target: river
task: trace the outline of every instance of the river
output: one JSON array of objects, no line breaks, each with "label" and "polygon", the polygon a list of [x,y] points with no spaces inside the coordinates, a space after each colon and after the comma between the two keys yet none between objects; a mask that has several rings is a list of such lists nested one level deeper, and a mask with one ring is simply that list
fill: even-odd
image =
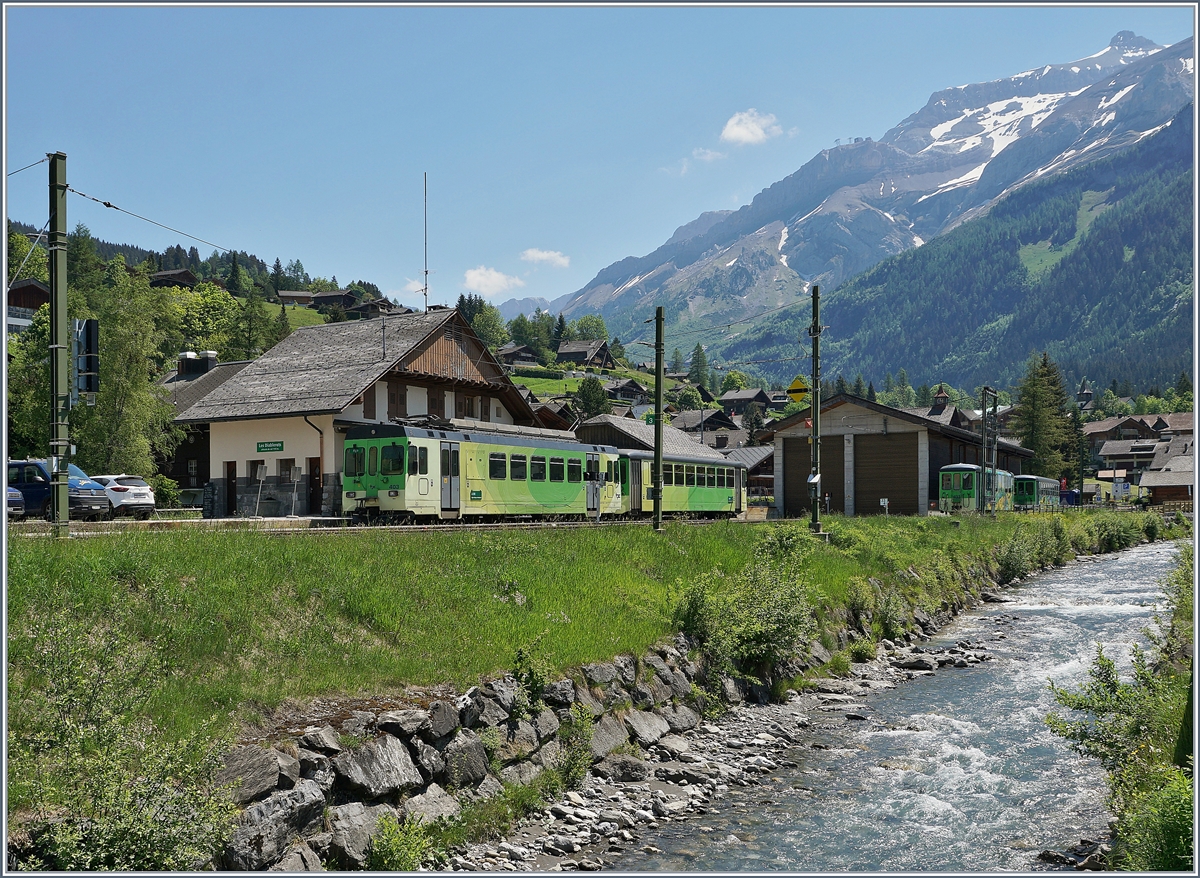
[{"label": "river", "polygon": [[1047,681],[1071,688],[1085,680],[1099,643],[1127,677],[1131,644],[1141,643],[1161,598],[1160,581],[1174,565],[1175,546],[1170,542],[1150,544],[1043,573],[1001,593],[1009,602],[986,604],[962,614],[926,645],[941,646],[964,640],[986,645],[994,660],[963,670],[947,669],[868,696],[868,722],[849,725],[821,741],[831,749],[795,748],[787,754],[798,766],[770,785],[733,789],[708,813],[645,835],[662,853],[631,852],[609,863],[616,871],[1032,871],[1046,868],[1037,853],[1105,836],[1109,820],[1104,773],[1096,762],[1076,755],[1044,725],[1044,716],[1055,707]]}]

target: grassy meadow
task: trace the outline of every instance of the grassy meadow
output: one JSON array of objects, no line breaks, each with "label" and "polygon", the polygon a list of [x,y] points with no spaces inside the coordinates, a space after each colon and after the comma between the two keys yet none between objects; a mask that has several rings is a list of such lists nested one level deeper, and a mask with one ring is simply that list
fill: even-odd
[{"label": "grassy meadow", "polygon": [[[717,522],[701,526],[672,522],[661,535],[644,523],[617,527],[501,532],[445,531],[406,533],[377,530],[270,535],[251,531],[132,532],[64,541],[8,535],[9,700],[18,700],[34,682],[21,673],[28,651],[38,647],[26,634],[56,615],[122,628],[129,636],[160,647],[172,666],[147,707],[162,728],[184,734],[214,714],[233,725],[287,699],[399,693],[406,684],[467,686],[511,668],[516,651],[540,637],[537,649],[559,670],[626,652],[638,652],[674,630],[673,612],[689,585],[715,570],[734,575],[753,562],[761,537],[779,525]],[[866,576],[902,593],[908,604],[935,611],[981,580],[1002,573],[999,548],[1035,538],[1039,516],[1009,515],[996,518],[828,518],[829,544],[812,539],[801,522],[788,524],[797,539],[813,542],[803,560],[818,628],[840,627]],[[1067,516],[1059,538],[1072,544],[1054,551],[1090,551],[1097,539],[1095,521],[1120,520],[1140,540],[1142,515]]]}]

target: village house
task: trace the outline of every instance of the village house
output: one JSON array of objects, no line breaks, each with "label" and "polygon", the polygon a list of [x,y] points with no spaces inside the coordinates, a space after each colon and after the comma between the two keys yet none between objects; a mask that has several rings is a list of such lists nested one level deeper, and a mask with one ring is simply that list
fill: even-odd
[{"label": "village house", "polygon": [[50,289],[44,282],[31,278],[24,278],[13,282],[8,289],[7,300],[7,313],[6,317],[7,333],[11,334],[25,331],[31,324],[33,316],[41,306],[50,302]]},{"label": "village house", "polygon": [[[821,403],[821,471],[820,496],[829,493],[832,510],[849,516],[883,514],[885,498],[889,514],[925,515],[937,503],[939,470],[952,463],[986,464],[981,435],[963,427],[967,416],[945,401],[926,409],[898,409],[847,394],[838,394]],[[774,496],[780,515],[803,516],[810,510],[808,479],[811,472],[811,414],[807,409],[775,422],[758,435],[762,441],[774,444]],[[1023,462],[1034,456],[1032,452],[1001,438],[997,447],[997,467],[1020,475]]]},{"label": "village house", "polygon": [[744,414],[749,405],[758,405],[764,413],[771,405],[771,400],[767,393],[759,388],[749,388],[740,390],[731,390],[722,395],[719,399],[719,403],[727,414]]},{"label": "village house", "polygon": [[606,340],[587,340],[581,341],[560,342],[557,353],[557,361],[559,365],[571,364],[581,367],[606,368],[615,368],[615,363],[612,357]]},{"label": "village house", "polygon": [[331,515],[340,513],[340,481],[345,433],[351,426],[424,416],[488,423],[542,426],[525,398],[456,310],[442,307],[431,311],[301,327],[180,413],[175,421],[187,426],[209,425],[210,498],[206,501],[215,517],[292,511],[293,496],[296,514]]}]

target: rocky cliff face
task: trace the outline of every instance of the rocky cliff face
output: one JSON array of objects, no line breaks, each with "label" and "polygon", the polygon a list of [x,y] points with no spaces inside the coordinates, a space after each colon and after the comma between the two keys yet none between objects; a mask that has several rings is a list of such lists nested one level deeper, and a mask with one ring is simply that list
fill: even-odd
[{"label": "rocky cliff face", "polygon": [[570,316],[599,312],[613,333],[625,338],[661,303],[680,330],[702,317],[704,325],[743,318],[794,302],[816,281],[829,289],[887,257],[915,247],[988,209],[996,199],[1028,182],[1062,172],[1129,147],[1162,126],[1194,96],[1192,39],[1165,49],[1129,32],[1120,32],[1106,49],[1086,59],[1027,71],[1005,79],[942,90],[878,141],[866,139],[823,151],[790,176],[770,186],[738,211],[707,213],[677,230],[667,242],[647,256],[626,258],[600,271],[584,289],[554,301],[549,307]]}]

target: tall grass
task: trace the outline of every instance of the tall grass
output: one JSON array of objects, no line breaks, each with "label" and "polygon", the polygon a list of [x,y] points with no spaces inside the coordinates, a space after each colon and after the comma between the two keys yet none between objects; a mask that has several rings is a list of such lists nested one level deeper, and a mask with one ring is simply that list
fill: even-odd
[{"label": "tall grass", "polygon": [[[408,684],[454,683],[463,687],[511,666],[516,649],[544,633],[540,645],[558,669],[642,649],[668,632],[674,585],[718,568],[740,568],[748,559],[750,536],[745,527],[726,522],[698,529],[675,524],[660,536],[647,528],[398,534],[384,531],[271,536],[250,532],[181,532],[124,534],[66,541],[9,537],[9,627],[19,630],[40,617],[63,609],[92,620],[121,615],[136,637],[167,643],[174,670],[150,706],[155,718],[166,727],[186,732],[214,712],[234,713],[254,705],[271,708],[285,699],[328,694],[384,694]],[[23,656],[16,650],[8,658],[19,669]]]}]

